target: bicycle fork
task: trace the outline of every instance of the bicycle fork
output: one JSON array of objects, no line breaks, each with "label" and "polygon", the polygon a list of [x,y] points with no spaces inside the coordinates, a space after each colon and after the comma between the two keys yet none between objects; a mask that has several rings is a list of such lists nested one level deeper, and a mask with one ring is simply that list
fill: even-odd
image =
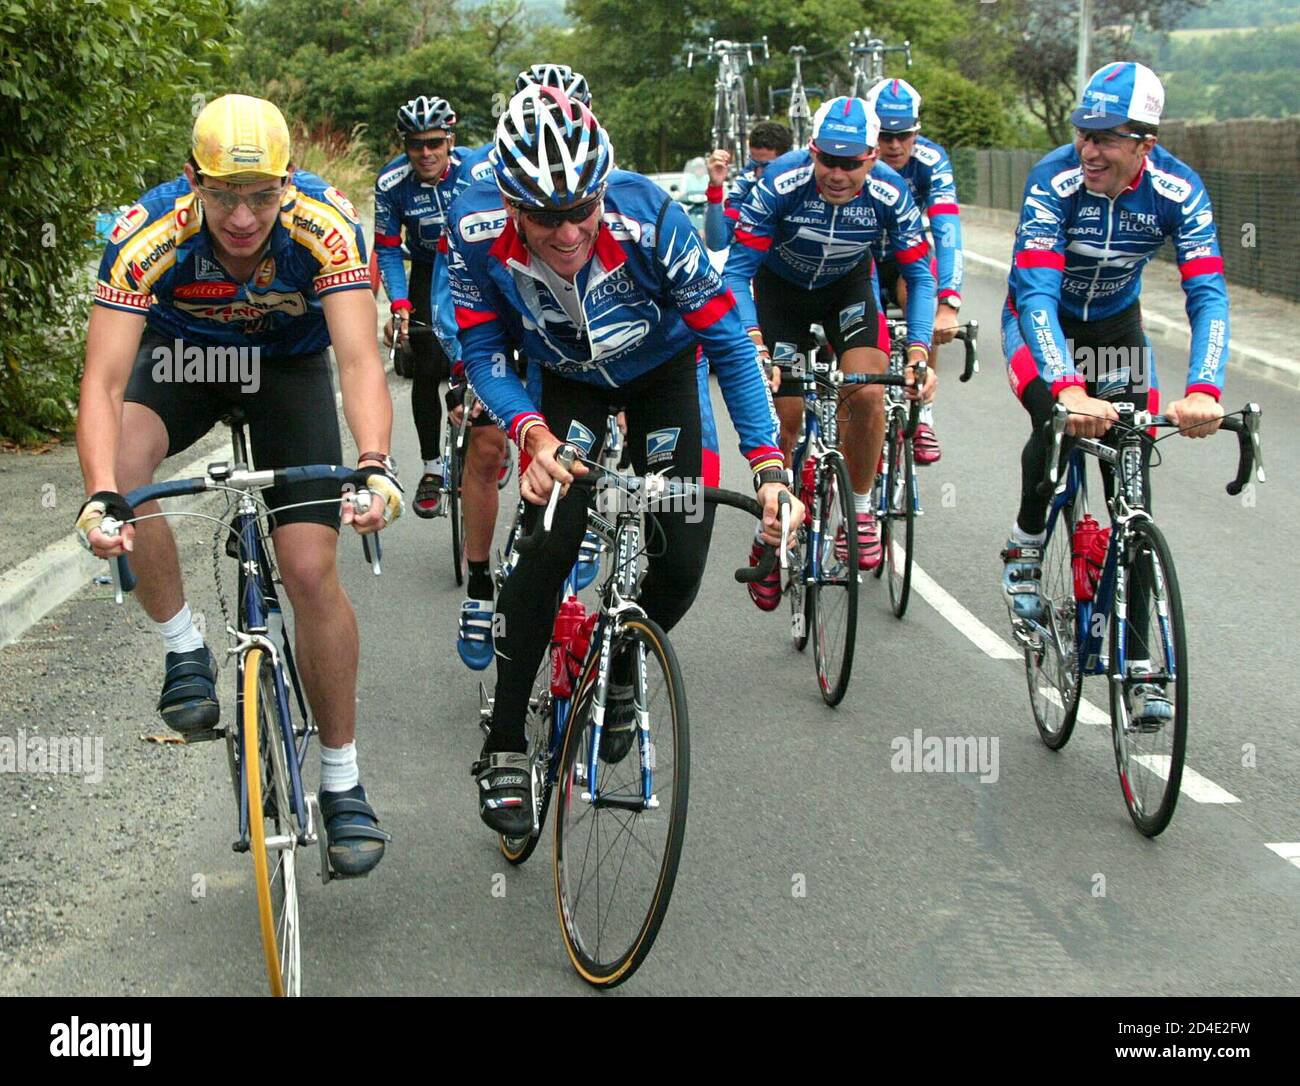
[{"label": "bicycle fork", "polygon": [[640,798],[600,795],[598,772],[600,743],[603,732],[609,685],[609,674],[612,658],[615,620],[604,623],[593,704],[593,734],[587,754],[585,785],[580,797],[594,807],[615,807],[635,812],[659,808],[659,802],[653,790],[654,755],[649,733],[649,722],[646,692],[645,646],[638,642],[636,646],[636,658],[633,670],[633,700],[642,783]]}]

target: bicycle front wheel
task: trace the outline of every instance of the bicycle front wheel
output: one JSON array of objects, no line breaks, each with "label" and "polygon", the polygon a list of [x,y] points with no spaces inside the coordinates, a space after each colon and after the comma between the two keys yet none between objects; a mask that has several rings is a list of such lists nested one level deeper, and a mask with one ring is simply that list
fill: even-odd
[{"label": "bicycle front wheel", "polygon": [[886,478],[887,511],[882,523],[883,564],[887,566],[889,591],[893,613],[899,620],[904,616],[909,602],[914,549],[915,505],[913,491],[913,442],[905,436],[905,426],[897,415],[891,415],[886,439],[889,446],[889,466]]},{"label": "bicycle front wheel", "polygon": [[557,783],[554,864],[556,900],[564,945],[574,968],[585,981],[597,987],[614,987],[633,975],[651,949],[669,905],[684,839],[689,789],[689,733],[684,685],[675,653],[659,626],[641,617],[626,620],[614,638],[611,675],[617,676],[630,665],[640,735],[620,760],[608,763],[604,749],[596,756],[597,796],[591,799],[588,769],[593,765],[596,653],[586,671],[566,733]]},{"label": "bicycle front wheel", "polygon": [[1074,499],[1070,498],[1059,510],[1044,545],[1041,586],[1044,615],[1041,625],[1036,625],[1024,650],[1027,681],[1034,723],[1044,744],[1055,751],[1063,748],[1071,737],[1076,720],[1082,683],[1078,649],[1078,621],[1072,569],[1072,539],[1077,514]]},{"label": "bicycle front wheel", "polygon": [[[1110,705],[1116,762],[1126,806],[1138,830],[1150,838],[1160,834],[1170,822],[1176,806],[1184,763],[1189,713],[1189,673],[1181,597],[1170,551],[1161,531],[1151,522],[1137,519],[1129,523],[1129,535],[1117,577],[1116,594],[1117,605],[1110,624]],[[1118,600],[1123,598],[1128,618],[1120,623]]]},{"label": "bicycle front wheel", "polygon": [[840,453],[831,451],[818,459],[818,553],[817,576],[808,588],[815,666],[823,699],[830,706],[836,706],[845,695],[851,674],[856,634],[858,593],[858,549],[853,493],[846,463]]},{"label": "bicycle front wheel", "polygon": [[242,710],[244,775],[248,806],[249,845],[253,860],[255,888],[264,957],[273,996],[301,995],[301,958],[296,863],[297,834],[293,812],[289,768],[280,725],[277,704],[275,667],[262,649],[254,648],[245,656]]}]

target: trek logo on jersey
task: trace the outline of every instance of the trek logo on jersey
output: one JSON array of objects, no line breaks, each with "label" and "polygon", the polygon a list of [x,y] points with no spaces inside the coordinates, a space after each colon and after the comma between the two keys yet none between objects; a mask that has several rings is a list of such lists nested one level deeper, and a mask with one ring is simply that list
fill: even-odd
[{"label": "trek logo on jersey", "polygon": [[1061,196],[1070,196],[1083,185],[1083,174],[1082,167],[1076,167],[1069,170],[1063,171],[1052,177],[1049,182],[1054,191]]},{"label": "trek logo on jersey", "polygon": [[1153,185],[1158,193],[1176,203],[1181,203],[1187,199],[1193,191],[1193,187],[1189,182],[1151,166],[1148,171]]},{"label": "trek logo on jersey", "polygon": [[571,422],[565,441],[579,447],[584,456],[590,456],[595,440],[594,432],[576,419]]},{"label": "trek logo on jersey", "polygon": [[901,189],[874,177],[869,177],[869,189],[872,195],[887,206],[893,206],[901,199]]},{"label": "trek logo on jersey", "polygon": [[474,166],[471,171],[471,176],[475,181],[479,181],[493,173],[493,165],[490,158]]},{"label": "trek logo on jersey", "polygon": [[671,427],[649,432],[646,438],[647,464],[671,460],[675,452],[681,431],[681,427]]},{"label": "trek logo on jersey", "polygon": [[841,331],[858,322],[865,320],[866,308],[866,302],[857,302],[841,310],[839,314],[839,327]]},{"label": "trek logo on jersey", "polygon": [[119,244],[136,231],[148,219],[148,211],[140,204],[136,204],[120,215],[117,219],[109,235],[109,242],[113,244]]},{"label": "trek logo on jersey", "polygon": [[412,167],[409,162],[383,175],[378,179],[377,188],[382,192],[386,192],[396,186],[412,172]]},{"label": "trek logo on jersey", "polygon": [[615,240],[635,243],[639,242],[641,234],[641,224],[636,220],[615,212],[606,212],[602,218]]},{"label": "trek logo on jersey", "polygon": [[493,210],[466,215],[459,221],[459,233],[466,242],[476,242],[499,236],[503,232],[508,215],[503,207]]},{"label": "trek logo on jersey", "polygon": [[325,198],[343,214],[351,223],[360,224],[359,216],[351,202],[338,190],[331,186],[325,190]]},{"label": "trek logo on jersey", "polygon": [[938,164],[942,156],[937,148],[928,147],[918,142],[914,147],[913,152],[913,157],[924,165],[932,167]]},{"label": "trek logo on jersey", "polygon": [[789,171],[776,178],[773,186],[777,194],[783,195],[788,194],[807,182],[813,176],[813,165],[809,165]]}]

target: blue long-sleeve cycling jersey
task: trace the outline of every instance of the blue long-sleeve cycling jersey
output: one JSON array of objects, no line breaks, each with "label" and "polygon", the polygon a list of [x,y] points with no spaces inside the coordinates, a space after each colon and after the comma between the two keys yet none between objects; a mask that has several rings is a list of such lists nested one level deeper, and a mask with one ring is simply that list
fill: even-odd
[{"label": "blue long-sleeve cycling jersey", "polygon": [[592,256],[573,283],[583,322],[576,326],[551,289],[549,278],[508,219],[497,186],[489,179],[471,186],[454,203],[447,233],[450,281],[466,373],[490,413],[522,448],[529,427],[546,424],[507,362],[509,348],[517,348],[530,360],[569,379],[610,388],[622,387],[701,342],[712,361],[744,453],[754,470],[782,466],[774,407],[755,350],[740,321],[735,300],[709,262],[705,250],[684,210],[645,176],[618,170],[611,172]]},{"label": "blue long-sleeve cycling jersey", "polygon": [[392,303],[409,302],[407,278],[401,251],[403,234],[413,262],[437,266],[438,245],[451,203],[469,184],[490,172],[488,157],[491,148],[490,144],[474,149],[452,148],[444,175],[435,182],[421,182],[405,153],[397,156],[380,171],[375,188],[375,248],[386,293]]},{"label": "blue long-sleeve cycling jersey", "polygon": [[1028,175],[1014,248],[1008,300],[1040,376],[1056,394],[1066,384],[1082,384],[1060,324],[1061,312],[1078,321],[1103,320],[1131,306],[1140,297],[1142,269],[1168,237],[1174,242],[1192,333],[1187,392],[1204,391],[1218,398],[1223,388],[1229,328],[1226,283],[1210,201],[1197,173],[1158,145],[1150,152],[1133,182],[1115,198],[1090,193],[1083,184],[1082,168],[1074,145],[1062,146],[1041,160]]},{"label": "blue long-sleeve cycling jersey", "polygon": [[905,181],[893,170],[878,162],[871,170],[861,191],[846,205],[832,205],[823,200],[818,192],[811,151],[798,149],[770,163],[742,206],[724,276],[736,297],[742,320],[747,328],[759,327],[750,284],[760,264],[800,289],[818,289],[841,278],[870,255],[871,247],[886,236],[908,284],[907,324],[909,345],[930,347],[935,305],[935,281],[926,258],[930,250],[923,233],[920,212]]},{"label": "blue long-sleeve cycling jersey", "polygon": [[[906,181],[917,204],[924,209],[929,220],[937,269],[938,301],[942,303],[949,298],[960,300],[964,274],[964,264],[959,209],[953,169],[947,152],[942,146],[918,135],[910,158],[898,173]],[[879,244],[872,253],[878,261],[892,259],[885,245]]]},{"label": "blue long-sleeve cycling jersey", "polygon": [[712,251],[726,250],[730,246],[741,205],[759,179],[752,168],[738,175],[729,193],[724,194],[722,186],[710,186],[706,189],[707,203],[705,215],[705,244]]}]

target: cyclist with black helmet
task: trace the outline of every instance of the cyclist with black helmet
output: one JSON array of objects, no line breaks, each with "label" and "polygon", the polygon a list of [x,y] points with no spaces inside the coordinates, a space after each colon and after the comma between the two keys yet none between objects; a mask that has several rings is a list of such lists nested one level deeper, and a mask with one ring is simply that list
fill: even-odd
[{"label": "cyclist with black helmet", "polygon": [[[455,146],[456,114],[446,99],[423,95],[406,102],[397,112],[397,128],[406,149],[382,169],[375,184],[375,245],[382,277],[401,340],[408,337],[415,357],[411,402],[424,467],[412,504],[417,516],[437,516],[447,467],[441,463],[441,422],[440,381],[455,374],[459,348],[454,336],[439,336],[439,302],[446,289],[446,271],[440,271],[439,244],[451,202],[475,177],[490,174],[489,145],[466,151]],[[493,582],[489,571],[491,542],[498,510],[497,482],[505,454],[505,437],[484,414],[475,417],[461,486],[466,525],[467,599],[462,603],[457,649],[466,665],[480,669],[491,663],[491,650],[476,633],[492,624]],[[409,285],[400,251],[404,234],[412,265]],[[391,343],[392,327],[384,333]]]},{"label": "cyclist with black helmet", "polygon": [[[647,177],[614,169],[609,136],[585,106],[550,87],[530,86],[514,96],[498,123],[494,157],[495,185],[480,181],[457,200],[448,231],[452,288],[466,369],[481,398],[528,459],[520,480],[531,529],[556,480],[566,484],[587,471],[580,463],[566,471],[555,455],[564,438],[583,428],[600,433],[611,403],[625,404],[631,460],[638,474],[651,470],[696,480],[701,476],[701,428],[695,357],[698,341],[711,357],[763,505],[766,539],[779,543],[778,495],[790,488],[776,441],[776,418],[755,350],[739,320],[735,300],[713,268],[684,210]],[[522,556],[500,595],[502,626],[496,642],[498,674],[490,733],[475,767],[481,819],[498,832],[520,835],[533,825],[523,722],[532,684],[550,636],[562,581],[575,560],[586,526],[585,497],[572,491],[557,504],[549,546]],[[651,618],[670,630],[692,605],[703,573],[713,518],[705,514],[656,514],[665,543],[651,559],[641,598]],[[625,757],[635,737],[630,675],[620,675],[615,665],[601,756],[613,761]],[[499,360],[514,346],[542,369],[539,405]],[[795,500],[794,524],[803,516]]]}]

